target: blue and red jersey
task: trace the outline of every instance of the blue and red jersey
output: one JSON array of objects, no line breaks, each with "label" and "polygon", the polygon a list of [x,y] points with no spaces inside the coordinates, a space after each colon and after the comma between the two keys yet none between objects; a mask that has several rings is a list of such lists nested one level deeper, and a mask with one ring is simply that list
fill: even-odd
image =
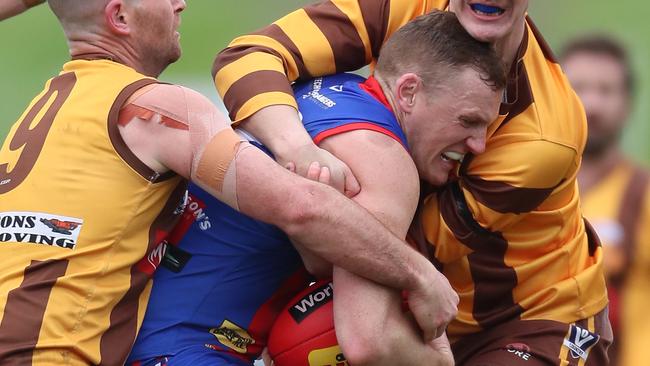
[{"label": "blue and red jersey", "polygon": [[[195,185],[190,185],[185,210],[180,221],[168,239],[161,266],[154,275],[152,290],[144,321],[128,362],[181,354],[189,349],[222,353],[237,362],[252,363],[266,345],[268,333],[275,318],[292,296],[308,285],[310,279],[303,266],[299,256],[286,235],[276,227],[253,219],[232,209]],[[353,130],[370,129],[391,136],[407,147],[406,139],[375,79],[366,80],[353,74],[341,74],[335,76],[320,78],[296,85],[294,89],[305,128],[317,143],[329,136]]]}]

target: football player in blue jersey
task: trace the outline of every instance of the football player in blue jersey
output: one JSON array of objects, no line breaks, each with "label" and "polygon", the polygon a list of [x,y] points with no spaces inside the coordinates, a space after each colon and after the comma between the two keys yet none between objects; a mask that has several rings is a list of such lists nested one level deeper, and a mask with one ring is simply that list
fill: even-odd
[{"label": "football player in blue jersey", "polygon": [[[415,319],[403,312],[401,292],[359,276],[323,260],[318,254],[285,236],[279,229],[244,216],[215,200],[195,186],[191,186],[184,216],[166,246],[161,268],[156,272],[149,305],[144,322],[129,360],[131,365],[251,365],[265,347],[269,329],[275,317],[291,296],[303,288],[311,279],[303,266],[318,276],[333,276],[335,320],[338,340],[351,365],[411,365],[454,364],[448,342],[443,335],[445,326],[455,315],[457,296],[440,276],[436,334],[433,342],[423,337]],[[348,164],[361,185],[361,192],[352,198],[376,217],[398,237],[404,239],[418,204],[420,178],[434,185],[446,183],[466,153],[479,154],[484,150],[487,126],[497,118],[506,72],[489,44],[477,41],[464,30],[453,13],[432,12],[410,23],[395,33],[383,48],[373,77],[366,79],[348,73],[317,79],[294,86],[305,128],[317,144]],[[244,128],[238,133],[264,149]],[[312,179],[324,179],[316,165],[310,174]],[[419,303],[408,301],[412,314],[417,315]]]}]

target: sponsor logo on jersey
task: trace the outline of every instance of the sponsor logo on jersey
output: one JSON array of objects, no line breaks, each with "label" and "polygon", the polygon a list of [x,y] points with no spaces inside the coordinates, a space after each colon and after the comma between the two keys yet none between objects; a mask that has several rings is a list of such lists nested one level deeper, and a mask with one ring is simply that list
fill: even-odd
[{"label": "sponsor logo on jersey", "polygon": [[75,249],[80,231],[83,224],[83,219],[37,212],[0,212],[0,242],[11,242],[40,244],[69,249]]},{"label": "sponsor logo on jersey", "polygon": [[600,336],[580,327],[577,326],[571,323],[568,336],[563,340],[563,345],[569,348],[571,356],[575,359],[580,358],[587,361],[590,349],[600,340]]},{"label": "sponsor logo on jersey", "polygon": [[289,313],[296,322],[299,323],[312,313],[325,304],[332,300],[333,292],[332,282],[316,288],[308,294],[301,298],[299,301],[289,308]]},{"label": "sponsor logo on jersey", "polygon": [[201,230],[205,231],[211,228],[211,224],[210,219],[205,212],[206,204],[193,195],[188,196],[187,212],[192,215],[193,219],[198,225]]},{"label": "sponsor logo on jersey", "polygon": [[254,339],[250,336],[248,332],[237,325],[225,319],[224,322],[217,328],[210,329],[209,332],[215,336],[220,343],[236,352],[244,354],[247,353],[248,346],[255,343]]},{"label": "sponsor logo on jersey", "polygon": [[528,361],[532,356],[530,352],[530,348],[527,344],[521,343],[512,343],[510,344],[509,344],[505,347],[506,351],[526,361]]},{"label": "sponsor logo on jersey", "polygon": [[335,106],[337,102],[335,102],[326,96],[320,93],[322,88],[323,78],[321,77],[313,80],[312,85],[312,89],[309,93],[301,95],[303,99],[310,99],[320,104],[325,108],[330,108]]},{"label": "sponsor logo on jersey", "polygon": [[308,358],[309,366],[348,366],[347,361],[340,348],[338,345],[326,348],[314,350],[308,354]]}]

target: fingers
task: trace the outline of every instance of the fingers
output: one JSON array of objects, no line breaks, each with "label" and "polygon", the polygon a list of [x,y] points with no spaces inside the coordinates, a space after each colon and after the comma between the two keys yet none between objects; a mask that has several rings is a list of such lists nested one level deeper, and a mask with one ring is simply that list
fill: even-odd
[{"label": "fingers", "polygon": [[313,181],[319,181],[319,178],[321,174],[321,170],[320,163],[318,162],[312,162],[309,166],[306,174],[306,178]]},{"label": "fingers", "polygon": [[430,341],[429,346],[437,352],[439,356],[436,360],[437,361],[436,366],[452,366],[455,364],[453,354],[446,334],[444,334],[431,342]]},{"label": "fingers", "polygon": [[293,162],[287,162],[289,163],[285,164],[285,168],[293,173],[296,173],[296,164]]},{"label": "fingers", "polygon": [[350,198],[356,196],[360,192],[361,188],[359,183],[356,178],[353,174],[351,170],[346,166],[343,172],[345,177],[344,194]]}]

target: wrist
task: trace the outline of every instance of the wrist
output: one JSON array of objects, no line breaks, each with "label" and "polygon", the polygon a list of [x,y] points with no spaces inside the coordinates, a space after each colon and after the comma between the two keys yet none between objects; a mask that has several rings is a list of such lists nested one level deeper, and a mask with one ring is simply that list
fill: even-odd
[{"label": "wrist", "polygon": [[432,280],[435,278],[437,270],[433,264],[423,256],[416,252],[413,258],[416,258],[414,265],[410,267],[412,270],[410,276],[410,281],[408,281],[408,286],[411,288],[406,288],[406,290],[413,291],[417,291],[429,288],[432,284]]}]

